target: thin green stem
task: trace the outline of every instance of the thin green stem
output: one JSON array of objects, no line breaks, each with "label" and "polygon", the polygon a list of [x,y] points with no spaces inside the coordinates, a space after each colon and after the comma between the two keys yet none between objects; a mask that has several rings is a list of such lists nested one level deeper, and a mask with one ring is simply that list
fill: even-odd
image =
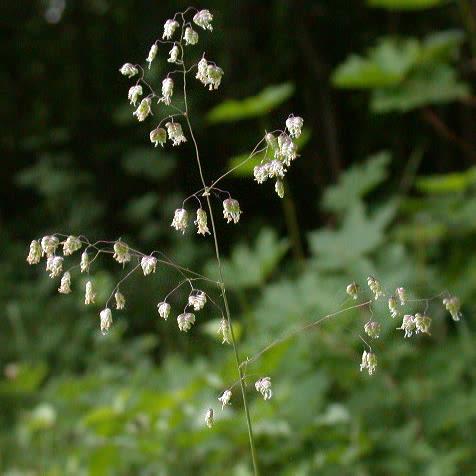
[{"label": "thin green stem", "polygon": [[[234,332],[231,320],[231,316],[224,281],[218,238],[214,218],[213,210],[209,196],[207,193],[206,200],[210,217],[211,227],[215,250],[216,258],[219,274],[221,294],[225,308],[226,317],[230,331],[231,340],[239,379],[247,425],[250,449],[254,473],[255,476],[259,476],[259,472],[250,414],[248,406],[244,377],[244,371],[240,363],[241,361],[239,356],[237,343]],[[187,83],[186,77],[187,71],[183,59],[183,46],[179,44],[182,51],[183,77],[183,89],[185,109],[184,115],[192,141],[194,145],[196,160],[202,184],[205,190],[208,190],[204,176],[197,142],[195,138],[189,116],[189,112],[187,96]]]}]

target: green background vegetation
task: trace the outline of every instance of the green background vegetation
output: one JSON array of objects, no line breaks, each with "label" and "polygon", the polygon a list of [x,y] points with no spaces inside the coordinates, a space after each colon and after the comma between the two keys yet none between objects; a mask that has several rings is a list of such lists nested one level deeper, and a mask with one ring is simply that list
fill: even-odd
[{"label": "green background vegetation", "polygon": [[[211,94],[192,80],[191,117],[197,130],[207,177],[216,177],[250,150],[264,130],[279,128],[290,111],[305,117],[301,155],[287,176],[288,195],[280,202],[269,183],[257,187],[247,167],[221,185],[239,199],[244,213],[238,226],[219,224],[229,292],[243,356],[250,356],[287,330],[339,309],[345,299],[345,285],[354,279],[364,287],[368,273],[377,276],[389,290],[401,284],[420,297],[434,296],[447,288],[461,298],[465,319],[456,325],[437,301],[431,303],[432,335],[403,340],[384,303],[376,305],[373,315],[385,328],[374,348],[380,364],[373,378],[358,371],[363,344],[358,335],[369,316],[367,312],[347,313],[274,348],[250,367],[248,372],[272,376],[275,396],[265,403],[249,388],[258,449],[263,475],[407,475],[443,476],[476,474],[476,353],[473,316],[476,293],[476,160],[474,79],[476,66],[475,11],[470,1],[429,0],[211,1],[206,5],[215,15],[213,36],[202,32],[200,46],[226,71],[221,88]],[[1,202],[0,473],[10,476],[250,475],[247,432],[237,391],[230,409],[218,414],[213,431],[203,426],[204,411],[236,377],[230,348],[221,345],[215,332],[219,315],[209,306],[190,333],[181,335],[172,317],[164,324],[154,307],[177,282],[177,274],[163,267],[146,279],[138,275],[123,288],[128,300],[126,312],[115,312],[114,328],[106,338],[98,332],[98,312],[121,273],[120,265],[104,258],[92,271],[99,290],[97,309],[83,306],[84,276],[73,275],[73,294],[61,297],[41,267],[28,267],[25,260],[30,240],[52,232],[83,234],[92,240],[121,238],[143,251],[160,248],[178,261],[201,272],[215,273],[211,242],[191,233],[183,237],[170,228],[171,215],[182,199],[200,187],[190,146],[154,150],[147,139],[152,122],[138,125],[127,102],[128,82],[116,71],[124,61],[142,62],[166,19],[189,4],[179,1],[101,0],[65,1],[45,1],[3,2],[0,18],[7,37],[1,44],[2,146]],[[151,81],[159,82],[165,72],[157,61],[150,73]],[[172,301],[175,312],[187,296],[179,293]]]}]

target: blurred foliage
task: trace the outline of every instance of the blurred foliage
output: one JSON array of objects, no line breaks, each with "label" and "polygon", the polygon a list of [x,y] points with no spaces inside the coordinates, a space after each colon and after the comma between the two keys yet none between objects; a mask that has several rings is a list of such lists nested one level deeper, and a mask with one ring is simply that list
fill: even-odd
[{"label": "blurred foliage", "polygon": [[[464,320],[454,324],[437,299],[428,302],[433,334],[404,340],[384,302],[376,302],[373,317],[382,323],[382,335],[373,347],[380,362],[373,378],[358,372],[363,345],[358,333],[369,318],[367,310],[349,311],[275,345],[246,367],[249,374],[273,378],[274,396],[268,403],[257,397],[250,377],[249,391],[262,475],[399,475],[450,476],[475,474],[476,360],[474,318],[476,291],[476,201],[473,33],[463,2],[416,0],[226,2],[213,0],[205,6],[215,13],[214,36],[201,35],[207,54],[226,71],[222,87],[211,96],[194,84],[191,90],[191,117],[196,125],[207,178],[215,177],[246,159],[263,130],[276,130],[291,110],[305,118],[300,155],[287,179],[287,195],[281,203],[269,187],[256,185],[250,176],[260,154],[219,184],[239,199],[245,214],[235,228],[219,223],[225,275],[243,360],[303,325],[351,305],[344,286],[356,279],[367,298],[365,279],[371,273],[391,289],[403,284],[415,298],[435,296],[447,289],[461,298]],[[174,208],[199,186],[191,149],[153,149],[148,142],[148,128],[133,121],[126,101],[127,83],[116,71],[123,62],[143,59],[163,24],[184,2],[87,0],[83,2],[44,0],[25,4],[7,1],[1,14],[8,39],[0,45],[5,61],[0,80],[4,92],[0,202],[2,331],[0,335],[0,473],[8,476],[251,475],[247,436],[238,390],[230,407],[219,412],[217,396],[237,378],[232,352],[219,339],[220,310],[208,304],[189,335],[179,333],[173,315],[166,323],[158,318],[156,305],[181,277],[162,265],[152,277],[137,276],[120,287],[128,299],[125,313],[114,312],[114,325],[109,336],[98,333],[98,311],[126,270],[106,257],[96,262],[91,274],[98,290],[97,307],[84,308],[82,291],[86,278],[73,271],[73,294],[57,296],[58,283],[24,262],[30,240],[52,232],[83,234],[92,240],[122,238],[142,251],[160,249],[183,265],[217,278],[212,243],[191,233],[181,236],[169,228]],[[176,315],[188,295],[182,289],[169,299]],[[217,410],[214,429],[205,428],[203,419],[209,405]],[[426,302],[409,303],[409,313],[423,310]],[[164,72],[151,69],[151,81],[160,81]],[[219,302],[219,289],[211,285],[206,290]]]}]

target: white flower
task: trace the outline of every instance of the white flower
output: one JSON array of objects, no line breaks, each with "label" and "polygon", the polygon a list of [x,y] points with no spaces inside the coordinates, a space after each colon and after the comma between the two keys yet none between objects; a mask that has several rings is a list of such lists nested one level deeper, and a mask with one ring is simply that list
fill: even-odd
[{"label": "white flower", "polygon": [[277,179],[275,185],[275,191],[280,198],[283,198],[285,193],[284,185],[282,181],[283,180]]},{"label": "white flower", "polygon": [[43,254],[44,254],[48,257],[49,257],[53,256],[59,244],[59,239],[55,236],[44,236],[41,241],[41,246]]},{"label": "white flower", "polygon": [[81,273],[85,272],[89,272],[90,262],[89,256],[87,252],[88,251],[84,251],[81,256],[80,267],[80,269]]},{"label": "white flower", "polygon": [[128,98],[130,102],[131,105],[136,106],[139,96],[142,96],[143,92],[142,86],[140,85],[131,86],[128,92]]},{"label": "white flower", "polygon": [[180,51],[179,47],[176,45],[175,44],[169,52],[169,58],[166,60],[170,63],[179,63],[179,59]]},{"label": "white flower", "polygon": [[227,221],[227,223],[234,222],[235,224],[239,222],[240,216],[242,212],[238,201],[232,198],[228,198],[223,201],[223,211],[224,217]]},{"label": "white flower", "polygon": [[62,294],[67,294],[71,293],[71,276],[69,272],[65,272],[61,278],[60,287],[58,288],[58,292]]},{"label": "white flower", "polygon": [[59,256],[51,256],[47,258],[47,260],[46,271],[50,271],[49,277],[54,278],[60,275],[62,271],[64,258]]},{"label": "white flower", "polygon": [[103,335],[107,334],[107,333],[112,325],[113,320],[112,319],[112,313],[110,309],[108,308],[104,308],[100,313],[100,328],[101,332]]},{"label": "white flower", "polygon": [[171,308],[170,304],[166,302],[161,302],[157,305],[159,316],[165,320],[167,320],[169,316]]},{"label": "white flower", "polygon": [[214,412],[212,408],[209,408],[206,413],[205,418],[205,423],[208,428],[212,428],[214,421]]},{"label": "white flower", "polygon": [[181,127],[180,123],[174,122],[167,122],[166,125],[168,135],[170,140],[172,140],[172,145],[175,146],[180,145],[180,143],[188,141],[187,140],[183,133],[182,127]]},{"label": "white flower", "polygon": [[374,299],[376,300],[381,296],[385,296],[385,294],[381,285],[380,282],[370,275],[367,279],[367,283],[370,289],[374,294]]},{"label": "white flower", "polygon": [[272,398],[272,387],[271,378],[269,377],[264,377],[256,381],[255,385],[256,391],[262,394],[264,400],[268,400]]},{"label": "white flower", "polygon": [[364,350],[360,367],[360,371],[367,369],[369,374],[369,375],[373,375],[376,369],[377,365],[377,359],[375,354],[370,351],[368,352]]},{"label": "white flower", "polygon": [[123,264],[127,263],[131,260],[131,256],[129,250],[129,246],[125,243],[121,241],[116,241],[114,244],[114,252],[113,257],[118,263]]},{"label": "white flower", "polygon": [[460,300],[455,296],[451,296],[442,300],[445,307],[450,313],[454,321],[458,321],[462,318],[462,313],[460,311],[461,303],[460,305]]},{"label": "white flower", "polygon": [[301,134],[301,130],[303,126],[303,120],[301,117],[297,116],[290,115],[286,121],[286,126],[289,131],[291,137],[296,138],[298,138]]},{"label": "white flower", "polygon": [[85,305],[94,304],[95,302],[96,294],[94,291],[93,285],[92,281],[87,281],[85,288],[85,302],[84,300]]},{"label": "white flower", "polygon": [[151,47],[149,51],[148,56],[146,60],[149,64],[148,68],[150,69],[151,65],[151,64],[154,60],[156,56],[158,51],[158,48],[157,44],[154,43]]},{"label": "white flower", "polygon": [[207,60],[203,57],[202,57],[197,66],[197,71],[196,78],[205,85],[207,85],[208,76],[207,71],[208,73],[208,64]]},{"label": "white flower", "polygon": [[197,210],[197,217],[194,223],[197,227],[198,228],[197,233],[197,234],[201,234],[205,236],[206,234],[210,234],[210,232],[207,225],[207,214],[205,210],[201,208],[200,208],[198,209]]},{"label": "white flower", "polygon": [[182,231],[183,235],[188,225],[188,213],[185,209],[181,208],[175,210],[173,221],[172,220],[171,226],[177,230],[178,231]]},{"label": "white flower", "polygon": [[180,331],[187,332],[192,326],[195,322],[195,315],[192,313],[182,313],[177,317],[177,321],[178,325]]},{"label": "white flower", "polygon": [[138,74],[138,70],[135,66],[130,63],[125,63],[119,70],[121,74],[130,78],[137,74]]},{"label": "white flower", "polygon": [[151,131],[150,134],[150,140],[154,145],[155,148],[159,144],[163,147],[166,141],[167,135],[166,130],[160,127],[157,127],[157,128]]},{"label": "white flower", "polygon": [[199,39],[198,33],[190,27],[186,27],[184,35],[184,38],[186,45],[196,45]]},{"label": "white flower", "polygon": [[282,158],[283,162],[288,167],[292,161],[296,159],[297,155],[297,151],[296,144],[292,140],[287,134],[282,133],[278,138],[278,149],[275,153],[276,156]]},{"label": "white flower", "polygon": [[121,292],[117,291],[116,292],[114,296],[115,298],[116,309],[119,310],[123,310],[125,307],[126,301],[125,297]]},{"label": "white flower", "polygon": [[223,317],[220,322],[220,326],[219,327],[218,332],[222,337],[222,344],[230,344],[231,342],[231,332],[230,327],[227,320]]},{"label": "white flower", "polygon": [[162,96],[159,100],[158,102],[164,102],[164,104],[169,105],[171,104],[171,100],[173,93],[174,87],[174,83],[172,79],[168,77],[162,81]]},{"label": "white flower", "polygon": [[401,327],[397,328],[398,330],[402,330],[405,332],[404,337],[406,338],[411,337],[416,328],[415,317],[412,315],[404,315]]},{"label": "white flower", "polygon": [[144,275],[145,276],[146,276],[152,273],[155,273],[156,270],[157,260],[155,257],[151,256],[143,256],[141,260],[141,265]]},{"label": "white flower", "polygon": [[269,178],[279,177],[281,178],[283,177],[285,172],[283,164],[284,163],[279,160],[275,159],[268,163],[268,168],[267,166],[268,174]]},{"label": "white flower", "polygon": [[212,27],[211,23],[213,19],[213,15],[209,12],[209,10],[204,9],[195,14],[193,18],[193,22],[205,30],[213,31],[213,27]]},{"label": "white flower", "polygon": [[431,335],[429,331],[431,326],[431,322],[432,320],[429,316],[420,314],[421,313],[417,313],[414,317],[415,328],[416,328],[415,332],[416,334],[421,333],[425,333],[429,335]]},{"label": "white flower", "polygon": [[395,318],[399,313],[398,305],[397,300],[395,296],[391,296],[388,300],[388,307],[390,311],[392,319],[393,318]]},{"label": "white flower", "polygon": [[195,293],[190,295],[188,299],[188,304],[193,307],[195,311],[200,311],[205,305],[207,301],[206,295],[203,291],[199,291]]},{"label": "white flower", "polygon": [[400,303],[401,306],[405,305],[406,301],[406,290],[402,287],[400,287],[396,289],[396,293],[399,299]]},{"label": "white flower", "polygon": [[151,102],[150,98],[143,98],[138,107],[134,113],[133,113],[137,118],[139,122],[141,122],[145,120],[151,112]]},{"label": "white flower", "polygon": [[221,396],[217,399],[222,403],[222,409],[223,411],[224,407],[230,404],[230,399],[231,401],[232,394],[231,390],[225,390]]},{"label": "white flower", "polygon": [[40,262],[42,254],[42,248],[40,244],[37,240],[33,240],[30,245],[29,252],[29,253],[26,260],[30,265],[37,264]]},{"label": "white flower", "polygon": [[68,256],[71,255],[82,247],[82,244],[79,238],[75,236],[71,235],[66,240],[63,244],[63,252],[64,256]]},{"label": "white flower", "polygon": [[176,20],[169,19],[165,22],[164,27],[164,32],[162,38],[165,39],[170,40],[173,35],[175,31],[179,26],[179,24]]},{"label": "white flower", "polygon": [[379,338],[380,333],[381,331],[381,327],[380,323],[373,321],[368,321],[364,326],[364,330],[369,337],[374,338]]},{"label": "white flower", "polygon": [[217,90],[221,83],[222,78],[224,74],[223,70],[219,67],[215,65],[211,64],[207,66],[207,74],[206,85],[209,85],[209,90]]},{"label": "white flower", "polygon": [[357,283],[353,282],[346,286],[346,293],[350,296],[355,300],[358,298],[359,286]]},{"label": "white flower", "polygon": [[253,170],[254,176],[255,179],[258,184],[261,184],[265,182],[269,177],[269,163],[265,163],[267,164],[262,164],[255,166]]}]

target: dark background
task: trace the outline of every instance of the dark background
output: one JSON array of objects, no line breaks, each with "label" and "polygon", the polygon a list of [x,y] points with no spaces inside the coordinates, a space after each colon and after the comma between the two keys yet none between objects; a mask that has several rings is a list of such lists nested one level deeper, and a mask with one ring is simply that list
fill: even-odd
[{"label": "dark background", "polygon": [[[362,325],[370,318],[367,310],[343,314],[317,330],[287,341],[259,360],[252,372],[272,376],[276,395],[269,404],[258,399],[249,385],[262,474],[397,474],[454,475],[476,473],[473,430],[476,416],[474,329],[476,200],[474,87],[476,43],[476,6],[470,1],[250,1],[228,2],[215,0],[204,6],[214,13],[213,34],[199,30],[200,42],[192,51],[215,61],[225,72],[220,90],[209,92],[194,80],[190,80],[190,108],[208,181],[226,171],[236,155],[249,153],[265,131],[280,128],[291,111],[305,118],[305,142],[287,177],[287,196],[281,201],[268,183],[259,186],[246,171],[229,177],[221,186],[239,200],[244,213],[238,226],[218,224],[234,318],[239,330],[242,353],[250,356],[287,330],[339,309],[346,297],[345,285],[356,279],[366,294],[366,276],[373,273],[389,288],[404,285],[415,299],[438,296],[446,290],[461,297],[465,318],[454,324],[437,298],[427,302],[433,322],[432,335],[403,340],[384,303],[375,305],[374,314],[385,327],[378,344],[379,370],[372,378],[359,373]],[[7,475],[55,475],[250,474],[246,430],[237,391],[231,410],[220,415],[215,397],[236,378],[230,348],[220,346],[215,334],[216,312],[208,310],[189,334],[178,333],[173,315],[167,323],[158,320],[155,306],[179,279],[173,271],[161,268],[152,278],[132,277],[125,289],[128,301],[126,313],[115,313],[114,330],[105,338],[98,333],[98,313],[123,270],[107,256],[91,271],[98,285],[98,307],[92,310],[82,305],[84,276],[73,275],[73,295],[57,296],[57,283],[25,262],[29,242],[51,232],[81,234],[92,240],[121,238],[144,252],[158,248],[186,266],[215,277],[212,242],[189,233],[183,237],[169,228],[173,213],[185,197],[201,187],[191,145],[153,149],[147,137],[155,119],[138,124],[126,99],[130,82],[117,71],[124,62],[143,62],[153,41],[162,35],[164,21],[190,4],[177,1],[46,0],[3,2],[0,8],[2,66],[0,74],[2,170],[0,192],[0,294],[1,310],[0,356],[4,374],[0,383],[0,469]],[[243,105],[216,121],[209,112],[227,100],[249,98],[256,111],[246,118]],[[147,78],[158,88],[167,70],[166,49],[162,46]],[[203,427],[203,411],[213,405],[219,415],[212,431]],[[367,67],[344,68],[352,54],[368,60]],[[382,97],[393,100],[385,109],[374,105]],[[426,41],[437,36],[439,49],[430,50]],[[179,308],[186,295],[178,293],[171,303]],[[374,54],[370,50],[388,41],[393,45]],[[270,101],[258,95],[269,86]],[[408,41],[420,52],[408,54]]]}]

